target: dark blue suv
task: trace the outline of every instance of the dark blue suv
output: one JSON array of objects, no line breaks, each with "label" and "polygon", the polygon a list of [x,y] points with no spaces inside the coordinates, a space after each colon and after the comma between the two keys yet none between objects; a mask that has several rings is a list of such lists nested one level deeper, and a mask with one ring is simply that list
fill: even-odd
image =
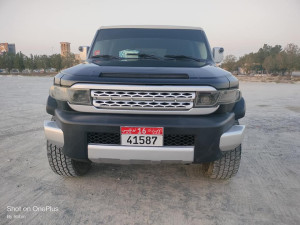
[{"label": "dark blue suv", "polygon": [[101,27],[96,34],[85,62],[62,71],[55,76],[47,103],[47,111],[53,118],[43,124],[47,140],[47,150],[50,166],[55,173],[65,176],[78,176],[87,172],[92,162],[105,163],[171,163],[202,164],[199,168],[207,177],[223,179],[229,178],[237,173],[241,157],[241,145],[245,127],[237,121],[245,115],[245,103],[240,91],[238,80],[230,73],[216,66],[223,58],[223,48],[216,47],[211,50],[205,34],[202,28],[169,26],[116,26],[112,27]]}]

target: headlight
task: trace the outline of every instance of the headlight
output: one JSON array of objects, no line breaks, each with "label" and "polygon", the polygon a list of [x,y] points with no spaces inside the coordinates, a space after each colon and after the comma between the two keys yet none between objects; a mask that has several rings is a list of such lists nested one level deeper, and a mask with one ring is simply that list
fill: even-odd
[{"label": "headlight", "polygon": [[76,89],[68,89],[69,98],[69,102],[73,104],[78,104],[89,105],[91,104],[90,95],[90,90]]},{"label": "headlight", "polygon": [[241,93],[240,90],[236,89],[233,89],[231,90],[217,91],[205,93],[206,92],[197,92],[195,103],[195,107],[212,107],[221,104],[228,104],[233,103],[239,101],[241,97]]},{"label": "headlight", "polygon": [[52,85],[54,86],[51,86],[49,93],[50,96],[57,100],[66,101],[68,101],[68,95],[67,88],[56,86]]},{"label": "headlight", "polygon": [[52,85],[50,89],[50,96],[56,99],[56,100],[67,101],[72,104],[91,105],[90,90],[88,89],[75,89],[63,87],[56,86]]},{"label": "headlight", "polygon": [[215,105],[217,101],[219,96],[219,92],[215,91],[217,92],[206,93],[198,92],[196,96],[196,100],[195,105],[197,107],[214,106]]},{"label": "headlight", "polygon": [[234,89],[230,90],[220,91],[220,98],[218,99],[218,103],[223,104],[227,104],[234,103],[240,100],[241,96],[241,93],[239,89]]}]

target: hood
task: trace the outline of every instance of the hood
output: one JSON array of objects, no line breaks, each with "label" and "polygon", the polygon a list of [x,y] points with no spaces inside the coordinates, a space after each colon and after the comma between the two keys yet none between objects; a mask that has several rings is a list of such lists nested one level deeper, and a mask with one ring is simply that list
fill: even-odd
[{"label": "hood", "polygon": [[233,87],[238,80],[228,72],[222,69],[212,65],[208,65],[201,67],[135,67],[113,66],[100,66],[89,62],[80,64],[62,71],[60,75],[61,80],[60,84],[63,86],[71,86],[76,83],[103,83],[124,84],[169,85],[207,85],[215,87],[217,89],[227,89]]}]

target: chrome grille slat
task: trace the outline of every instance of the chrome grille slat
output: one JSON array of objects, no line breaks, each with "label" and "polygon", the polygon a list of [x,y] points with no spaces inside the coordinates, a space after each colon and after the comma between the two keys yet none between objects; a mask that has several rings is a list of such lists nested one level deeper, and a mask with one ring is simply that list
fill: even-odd
[{"label": "chrome grille slat", "polygon": [[104,96],[102,97],[93,97],[93,100],[130,100],[145,101],[175,101],[175,100],[179,102],[179,101],[183,102],[193,101],[193,99],[175,98],[165,98],[153,97],[155,98],[147,97],[132,97],[134,98],[128,97],[114,97]]},{"label": "chrome grille slat", "polygon": [[129,109],[145,109],[149,110],[150,109],[171,110],[184,110],[191,109],[193,106],[193,102],[178,102],[154,101],[124,101],[116,100],[118,101],[112,100],[93,100],[93,105],[98,108],[102,108]]},{"label": "chrome grille slat", "polygon": [[190,92],[178,91],[180,92],[172,91],[136,91],[128,90],[130,91],[114,90],[91,90],[91,96],[93,99],[93,104],[96,108],[109,109],[128,109],[151,110],[170,110],[168,111],[177,110],[188,110],[193,108],[193,102],[195,98],[195,92]]},{"label": "chrome grille slat", "polygon": [[136,91],[104,91],[92,90],[91,95],[92,93],[92,97],[102,98],[103,97],[111,97],[122,98],[126,97],[133,98],[175,98],[194,99],[195,97],[195,92],[152,92],[154,91],[149,92],[141,91],[142,92]]}]

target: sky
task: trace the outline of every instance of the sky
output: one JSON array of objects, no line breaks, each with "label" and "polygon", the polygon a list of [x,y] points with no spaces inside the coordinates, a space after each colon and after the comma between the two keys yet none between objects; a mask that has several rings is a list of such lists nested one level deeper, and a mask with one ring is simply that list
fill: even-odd
[{"label": "sky", "polygon": [[153,0],[149,1],[139,0],[13,0],[0,0],[0,42],[16,43],[16,51],[21,51],[25,54],[48,54],[60,53],[60,42],[71,42],[71,52],[78,53],[79,45],[90,45],[97,29],[101,26],[114,25],[177,25],[202,27],[206,33],[211,47],[224,47],[225,55],[232,54],[238,57],[251,52],[255,52],[265,44],[274,45],[278,44],[284,46],[289,43],[294,43],[300,46],[300,0],[190,0]]}]

